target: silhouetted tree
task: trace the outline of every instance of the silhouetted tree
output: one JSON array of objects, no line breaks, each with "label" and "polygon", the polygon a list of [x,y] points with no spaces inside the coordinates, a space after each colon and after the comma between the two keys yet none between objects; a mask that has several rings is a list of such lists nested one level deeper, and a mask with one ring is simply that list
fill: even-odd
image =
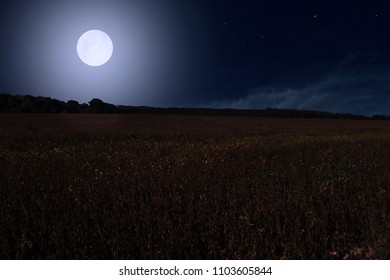
[{"label": "silhouetted tree", "polygon": [[9,105],[8,100],[10,96],[9,94],[1,94],[0,97],[0,112],[8,112],[8,107],[9,109],[8,103]]},{"label": "silhouetted tree", "polygon": [[118,112],[118,110],[116,106],[111,104],[105,103],[102,100],[95,98],[89,102],[89,112],[92,113],[100,114],[107,113],[114,113]]},{"label": "silhouetted tree", "polygon": [[78,102],[74,100],[70,100],[66,103],[65,110],[66,108],[66,112],[71,113],[80,113],[81,111],[81,110],[80,106]]},{"label": "silhouetted tree", "polygon": [[89,102],[89,112],[92,113],[98,114],[102,114],[104,110],[104,104],[102,100],[95,98]]}]

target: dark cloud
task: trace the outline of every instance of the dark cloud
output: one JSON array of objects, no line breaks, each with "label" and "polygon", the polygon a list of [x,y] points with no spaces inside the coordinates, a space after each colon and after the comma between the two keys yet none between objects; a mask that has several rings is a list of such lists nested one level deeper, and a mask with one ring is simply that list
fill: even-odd
[{"label": "dark cloud", "polygon": [[299,88],[293,87],[278,88],[274,87],[258,88],[251,90],[246,96],[232,100],[217,100],[207,105],[210,107],[217,107],[257,109],[272,107],[273,108],[285,108],[298,109],[321,110],[333,112],[344,112],[369,115],[378,114],[389,114],[390,96],[390,67],[386,59],[372,50],[371,52],[362,52],[348,53],[345,58],[334,66],[331,72],[315,82]]}]

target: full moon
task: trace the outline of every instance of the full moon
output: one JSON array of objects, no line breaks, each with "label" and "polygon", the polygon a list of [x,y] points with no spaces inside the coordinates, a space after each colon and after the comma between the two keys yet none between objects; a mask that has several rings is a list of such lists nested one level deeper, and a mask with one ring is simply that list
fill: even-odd
[{"label": "full moon", "polygon": [[108,62],[112,55],[113,51],[113,44],[109,36],[105,32],[98,30],[91,30],[84,33],[79,39],[77,45],[77,52],[80,59],[86,64],[90,66],[101,66]]}]

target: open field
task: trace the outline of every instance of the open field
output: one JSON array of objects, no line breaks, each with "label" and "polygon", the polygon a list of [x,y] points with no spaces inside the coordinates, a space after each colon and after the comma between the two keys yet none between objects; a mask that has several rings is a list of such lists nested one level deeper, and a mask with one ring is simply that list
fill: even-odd
[{"label": "open field", "polygon": [[138,115],[8,115],[0,115],[0,259],[7,259],[390,259],[390,121],[288,119]]}]

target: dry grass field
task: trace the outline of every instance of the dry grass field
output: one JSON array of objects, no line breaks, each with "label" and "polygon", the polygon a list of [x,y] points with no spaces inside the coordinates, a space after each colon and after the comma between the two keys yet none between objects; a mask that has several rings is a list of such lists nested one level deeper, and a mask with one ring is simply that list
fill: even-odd
[{"label": "dry grass field", "polygon": [[240,117],[215,117],[152,115],[0,115],[0,259],[390,259],[390,122],[366,120],[276,119]]}]

